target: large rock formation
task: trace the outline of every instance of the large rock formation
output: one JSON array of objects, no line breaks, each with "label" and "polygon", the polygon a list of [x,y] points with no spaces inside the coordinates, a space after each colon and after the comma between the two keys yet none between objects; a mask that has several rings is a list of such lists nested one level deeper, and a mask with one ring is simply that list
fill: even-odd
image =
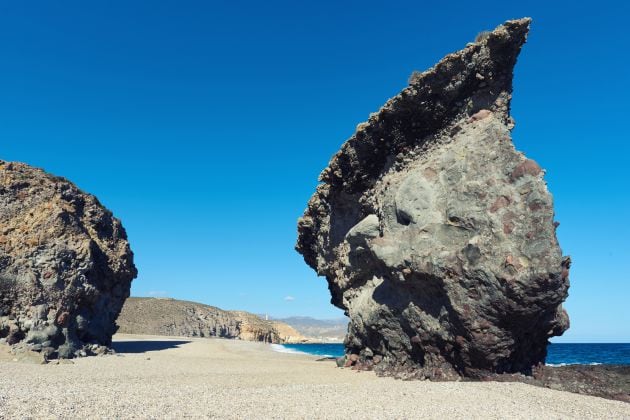
[{"label": "large rock formation", "polygon": [[104,351],[111,343],[111,338],[116,329],[115,321],[125,300],[129,295],[131,281],[137,273],[125,231],[120,222],[91,195],[84,193],[67,180],[53,176],[24,164],[0,161],[0,339],[17,349],[40,351],[48,357],[70,358],[74,356]]},{"label": "large rock formation", "polygon": [[530,19],[508,21],[493,31],[483,34],[461,51],[448,55],[429,71],[411,76],[409,87],[390,100],[346,141],[320,176],[321,182],[298,223],[299,236],[296,248],[308,264],[327,279],[333,304],[345,310],[351,321],[345,344],[350,361],[365,366],[375,365],[376,371],[406,377],[450,378],[506,372],[530,372],[532,367],[544,361],[549,337],[562,334],[568,327],[568,317],[560,304],[567,298],[569,258],[563,258],[556,239],[553,206],[540,166],[515,150],[509,133],[514,124],[509,114],[513,68],[528,31]]},{"label": "large rock formation", "polygon": [[273,343],[285,343],[300,342],[308,340],[290,326],[280,322],[264,320],[253,314],[243,311],[228,311],[199,303],[172,299],[154,298],[142,298],[130,297],[125,303],[117,321],[120,333],[196,337],[214,337]]}]

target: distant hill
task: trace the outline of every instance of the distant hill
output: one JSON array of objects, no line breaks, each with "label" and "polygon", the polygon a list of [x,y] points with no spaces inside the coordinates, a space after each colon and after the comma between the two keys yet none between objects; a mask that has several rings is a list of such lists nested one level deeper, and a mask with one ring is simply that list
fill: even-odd
[{"label": "distant hill", "polygon": [[118,333],[197,337],[217,337],[274,343],[292,343],[308,341],[300,333],[290,326],[280,321],[267,321],[253,314],[242,311],[226,311],[219,308],[199,303],[165,298],[146,298],[130,297],[126,301],[116,322],[119,327]]},{"label": "distant hill", "polygon": [[276,320],[289,325],[299,332],[302,336],[310,337],[318,341],[331,342],[342,342],[347,332],[348,318],[344,317],[333,319],[318,319],[310,317],[300,316],[293,316],[295,317],[281,318]]}]

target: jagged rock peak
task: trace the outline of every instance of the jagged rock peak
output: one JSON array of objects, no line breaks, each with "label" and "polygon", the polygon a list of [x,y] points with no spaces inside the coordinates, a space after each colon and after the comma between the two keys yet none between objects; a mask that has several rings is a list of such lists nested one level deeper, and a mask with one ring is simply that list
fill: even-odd
[{"label": "jagged rock peak", "polygon": [[[320,175],[321,184],[316,194],[323,197],[339,194],[352,194],[370,187],[389,165],[401,154],[405,154],[412,148],[430,145],[438,133],[447,129],[457,121],[483,110],[489,110],[511,129],[514,124],[510,116],[513,71],[518,54],[526,40],[531,18],[508,21],[491,32],[480,33],[476,42],[469,43],[463,50],[448,55],[432,68],[420,74],[415,73],[411,76],[409,86],[392,98],[376,113],[371,114],[367,122],[359,124],[354,135],[346,141]],[[302,220],[297,248],[311,266],[316,265],[316,253],[307,244],[313,242],[312,216],[307,212]]]},{"label": "jagged rock peak", "polygon": [[515,150],[509,134],[513,124],[510,114],[513,69],[528,32],[530,19],[508,21],[491,32],[483,33],[461,51],[448,55],[429,71],[411,76],[409,86],[389,101],[347,140],[320,176],[320,183],[299,223],[297,248],[308,264],[327,279],[333,302],[351,318],[345,347],[355,361],[368,364],[378,362],[378,371],[400,375],[439,378],[482,375],[491,372],[526,372],[545,359],[548,337],[561,334],[568,326],[568,317],[560,305],[567,295],[569,258],[563,258],[556,239],[552,198],[547,189],[540,166]]},{"label": "jagged rock peak", "polygon": [[0,161],[0,339],[18,350],[41,352],[46,357],[70,358],[79,355],[104,352],[111,343],[111,338],[116,329],[115,321],[125,300],[129,295],[131,281],[137,273],[125,231],[120,222],[94,196],[84,193],[66,179],[48,174],[41,170],[20,163]]},{"label": "jagged rock peak", "polygon": [[[464,50],[448,55],[432,68],[420,74],[414,73],[410,78],[410,85],[390,100],[376,114],[371,114],[368,121],[359,125],[355,134],[332,159],[329,169],[322,173],[321,180],[333,183],[344,181],[348,190],[352,190],[350,183],[358,181],[354,177],[344,178],[355,172],[377,173],[381,168],[374,165],[373,159],[384,165],[382,145],[388,155],[403,150],[405,146],[414,145],[421,139],[447,126],[464,115],[472,115],[483,108],[493,111],[497,117],[508,123],[512,84],[513,67],[528,33],[530,19],[521,19],[507,22],[491,32],[484,34],[478,42],[470,43]],[[363,168],[345,167],[346,160],[354,155],[360,163],[364,161],[372,164]],[[407,127],[411,122],[413,130],[403,133],[396,133],[398,127]],[[376,148],[367,149],[367,144]],[[344,172],[351,168],[350,174]]]}]

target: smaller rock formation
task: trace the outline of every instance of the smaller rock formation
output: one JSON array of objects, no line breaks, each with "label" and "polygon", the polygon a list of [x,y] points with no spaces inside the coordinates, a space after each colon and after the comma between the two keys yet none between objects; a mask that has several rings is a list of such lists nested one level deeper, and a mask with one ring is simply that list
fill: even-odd
[{"label": "smaller rock formation", "polygon": [[192,337],[214,337],[273,343],[282,343],[301,342],[306,339],[292,328],[284,323],[273,321],[266,321],[255,315],[244,311],[227,311],[200,303],[161,298],[144,298],[130,297],[126,302],[117,321],[120,333]]},{"label": "smaller rock formation", "polygon": [[104,352],[111,343],[111,338],[116,329],[115,321],[125,300],[129,295],[131,282],[137,273],[125,231],[120,222],[94,196],[84,193],[68,181],[23,164],[0,161],[0,342],[10,344],[15,351],[26,350],[40,352],[46,357],[71,358],[75,356]]}]

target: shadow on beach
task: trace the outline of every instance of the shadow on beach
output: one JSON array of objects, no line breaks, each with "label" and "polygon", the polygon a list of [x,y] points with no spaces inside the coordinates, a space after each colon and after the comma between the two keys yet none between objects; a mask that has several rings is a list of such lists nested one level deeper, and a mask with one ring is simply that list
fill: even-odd
[{"label": "shadow on beach", "polygon": [[151,351],[156,351],[177,348],[183,344],[189,343],[191,341],[148,341],[144,340],[142,341],[128,341],[112,342],[112,348],[118,353],[143,353]]}]

